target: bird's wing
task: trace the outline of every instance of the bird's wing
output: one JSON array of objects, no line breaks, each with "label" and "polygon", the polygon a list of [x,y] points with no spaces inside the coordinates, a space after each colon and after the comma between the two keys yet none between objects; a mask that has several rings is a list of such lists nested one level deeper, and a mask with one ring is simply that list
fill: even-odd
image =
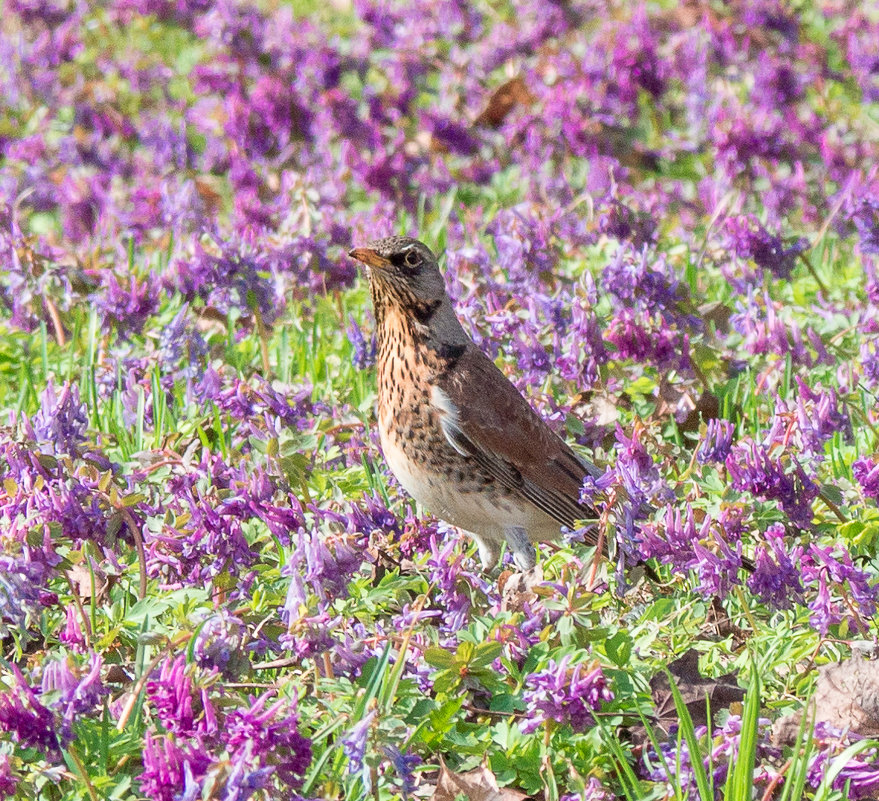
[{"label": "bird's wing", "polygon": [[520,493],[562,525],[573,528],[576,520],[595,517],[595,511],[579,501],[583,480],[587,474],[596,472],[596,468],[580,460],[573,452],[546,424],[496,366],[477,346],[470,344],[456,361],[453,368],[434,377],[432,403],[440,414],[441,425],[448,441],[459,452],[473,459],[502,484]]}]

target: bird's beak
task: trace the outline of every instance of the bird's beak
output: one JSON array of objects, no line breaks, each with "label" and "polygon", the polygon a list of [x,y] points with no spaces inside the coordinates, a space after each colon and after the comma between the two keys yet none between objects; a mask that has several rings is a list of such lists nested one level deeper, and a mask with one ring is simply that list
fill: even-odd
[{"label": "bird's beak", "polygon": [[352,249],[347,255],[373,268],[385,268],[389,266],[390,262],[376,251],[367,247]]}]

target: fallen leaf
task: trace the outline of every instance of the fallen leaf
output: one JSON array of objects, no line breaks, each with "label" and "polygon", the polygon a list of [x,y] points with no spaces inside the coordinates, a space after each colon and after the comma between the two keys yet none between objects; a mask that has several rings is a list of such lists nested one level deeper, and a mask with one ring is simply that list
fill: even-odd
[{"label": "fallen leaf", "polygon": [[704,322],[713,324],[716,330],[722,334],[727,334],[730,330],[729,321],[733,313],[733,309],[729,306],[721,302],[717,301],[700,305],[698,308],[699,315]]},{"label": "fallen leaf", "polygon": [[[853,732],[866,737],[879,736],[879,660],[862,656],[854,656],[839,663],[824,665],[818,669],[818,677],[810,708],[814,714],[815,723],[824,722],[836,728]],[[794,744],[803,712],[798,712],[778,720],[773,727],[772,740],[780,744]]]},{"label": "fallen leaf", "polygon": [[628,399],[622,396],[617,396],[601,391],[597,391],[589,394],[588,398],[584,395],[584,401],[582,405],[586,415],[590,418],[593,425],[598,426],[608,426],[616,422],[620,417],[620,408],[629,406]]},{"label": "fallen leaf", "polygon": [[[695,727],[708,725],[708,700],[712,717],[720,710],[728,708],[732,703],[741,702],[744,697],[744,690],[739,687],[735,680],[735,674],[727,674],[714,679],[705,678],[699,673],[698,666],[699,653],[695,649],[690,649],[668,666]],[[669,684],[665,673],[660,673],[651,678],[650,685],[656,710],[655,722],[667,734],[671,726],[680,723]]]},{"label": "fallen leaf", "polygon": [[706,390],[695,396],[696,387],[679,387],[663,376],[659,386],[659,401],[656,414],[661,418],[674,417],[680,431],[697,431],[701,422],[716,418],[720,413],[719,401],[716,395]]},{"label": "fallen leaf", "polygon": [[525,572],[513,572],[505,571],[499,578],[499,587],[502,596],[501,611],[522,611],[526,604],[537,599],[537,595],[533,589],[543,582],[542,568],[538,565]]},{"label": "fallen leaf", "polygon": [[493,92],[485,108],[475,120],[475,125],[487,125],[491,127],[498,127],[506,117],[517,105],[524,106],[530,105],[534,99],[522,78],[517,76],[504,83]]},{"label": "fallen leaf", "polygon": [[[66,571],[66,575],[71,584],[71,587],[81,600],[92,600],[92,573],[84,562],[78,562]],[[102,605],[106,599],[107,592],[111,584],[111,579],[98,565],[93,565],[92,569],[94,577],[95,605]]]},{"label": "fallen leaf", "polygon": [[432,798],[433,801],[455,801],[463,795],[469,801],[521,801],[529,796],[525,793],[511,788],[499,788],[495,777],[489,768],[485,765],[465,773],[456,773],[448,769],[441,759],[440,772]]}]

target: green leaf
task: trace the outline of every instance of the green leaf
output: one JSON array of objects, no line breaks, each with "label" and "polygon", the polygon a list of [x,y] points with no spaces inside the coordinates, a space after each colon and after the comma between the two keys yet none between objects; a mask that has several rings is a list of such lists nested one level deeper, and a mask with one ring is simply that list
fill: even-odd
[{"label": "green leaf", "polygon": [[434,646],[427,649],[423,652],[423,658],[426,663],[433,667],[447,669],[451,667],[456,661],[456,655],[442,648]]},{"label": "green leaf", "polygon": [[469,661],[469,666],[474,669],[485,667],[494,662],[500,655],[503,649],[503,643],[496,641],[487,641],[476,645],[472,658]]},{"label": "green leaf", "polygon": [[633,642],[628,633],[621,631],[604,642],[605,651],[610,659],[622,668],[628,666],[631,658],[633,647]]}]

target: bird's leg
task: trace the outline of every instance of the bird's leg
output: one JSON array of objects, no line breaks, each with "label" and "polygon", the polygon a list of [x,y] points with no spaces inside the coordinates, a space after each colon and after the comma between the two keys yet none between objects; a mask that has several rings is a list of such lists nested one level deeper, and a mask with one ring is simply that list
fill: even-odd
[{"label": "bird's leg", "polygon": [[520,526],[508,526],[504,528],[504,535],[512,553],[515,564],[523,571],[527,571],[534,567],[536,563],[536,554],[535,549],[528,536],[526,529]]},{"label": "bird's leg", "polygon": [[500,556],[500,543],[483,535],[478,535],[472,532],[468,532],[477,545],[481,564],[484,571],[489,572],[497,566]]}]

